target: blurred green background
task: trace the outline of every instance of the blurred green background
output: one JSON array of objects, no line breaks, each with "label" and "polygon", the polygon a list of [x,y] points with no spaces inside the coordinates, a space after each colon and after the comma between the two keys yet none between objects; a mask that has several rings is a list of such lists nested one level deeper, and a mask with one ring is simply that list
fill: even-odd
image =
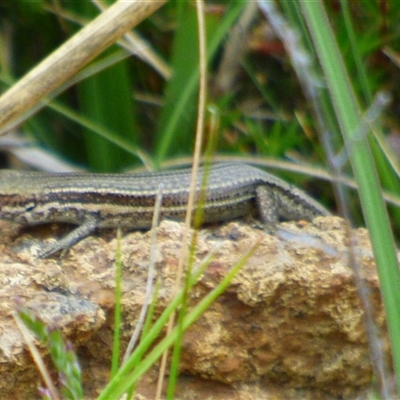
[{"label": "blurred green background", "polygon": [[[172,0],[138,26],[135,31],[149,45],[149,50],[164,67],[163,73],[152,64],[128,52],[116,44],[98,57],[84,71],[99,70],[71,86],[40,111],[19,127],[19,131],[34,138],[41,146],[54,152],[61,158],[93,171],[120,171],[146,163],[158,169],[165,160],[191,156],[193,149],[197,107],[198,63],[197,24],[194,4]],[[209,78],[208,104],[214,112],[207,114],[206,137],[210,129],[211,118],[218,119],[216,154],[280,158],[301,164],[325,166],[327,159],[309,102],[305,97],[284,47],[256,7],[246,1],[207,2],[206,8]],[[367,110],[379,90],[386,90],[393,100],[385,110],[381,129],[395,155],[399,148],[399,67],[383,52],[389,50],[396,54],[400,29],[398,22],[400,3],[395,1],[326,2],[327,11],[361,107]],[[0,78],[2,92],[74,34],[80,27],[98,15],[99,11],[90,1],[29,1],[0,2]],[[281,2],[281,12],[298,32],[311,59],[316,56],[296,2]],[[380,174],[388,190],[399,193],[398,180],[381,149],[372,140],[372,146]],[[333,154],[342,152],[342,145],[331,103],[326,102],[326,118]],[[283,172],[283,178],[290,178],[333,206],[329,185],[308,186],[304,178]],[[342,172],[349,172],[346,164]]]}]

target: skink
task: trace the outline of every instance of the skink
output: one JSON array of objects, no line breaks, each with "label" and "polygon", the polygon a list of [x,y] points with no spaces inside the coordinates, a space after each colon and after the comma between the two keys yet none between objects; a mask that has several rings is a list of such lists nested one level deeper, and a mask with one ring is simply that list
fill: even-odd
[{"label": "skink", "polygon": [[[78,227],[43,251],[39,257],[47,257],[60,250],[68,248],[93,232],[96,228],[113,228],[148,229],[151,225],[156,195],[160,184],[164,185],[161,212],[161,218],[183,220],[186,212],[190,181],[190,168],[156,173],[128,174],[60,173],[20,172],[9,170],[0,170],[0,219],[8,220],[24,225],[32,225],[56,222],[64,222],[78,225]],[[328,211],[304,192],[274,176],[259,169],[242,163],[223,163],[214,165],[207,170],[206,195],[202,205],[204,222],[219,222],[244,216],[256,209],[267,228],[272,228],[281,220],[311,220],[318,215],[329,215]],[[200,169],[197,185],[196,194],[201,191],[204,169]]]}]

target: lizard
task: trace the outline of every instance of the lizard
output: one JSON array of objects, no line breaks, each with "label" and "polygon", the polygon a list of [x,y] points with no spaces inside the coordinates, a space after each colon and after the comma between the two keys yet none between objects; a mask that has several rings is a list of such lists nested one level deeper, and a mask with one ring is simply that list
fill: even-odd
[{"label": "lizard", "polygon": [[[133,229],[150,229],[159,184],[164,184],[161,211],[161,217],[180,221],[185,218],[190,182],[190,168],[152,173],[103,174],[99,173],[54,173],[0,170],[0,219],[12,221],[24,225],[33,225],[57,222],[68,223],[78,225],[75,229],[40,253],[39,257],[44,258],[70,247],[98,229],[119,227]],[[311,221],[314,217],[331,215],[326,209],[303,191],[271,174],[250,165],[238,162],[227,162],[213,165],[207,169],[206,192],[204,200],[200,205],[202,209],[204,223],[228,221],[243,216],[256,210],[267,229],[273,230],[280,220],[304,220]],[[196,196],[200,193],[205,168],[200,168],[196,188]]]}]

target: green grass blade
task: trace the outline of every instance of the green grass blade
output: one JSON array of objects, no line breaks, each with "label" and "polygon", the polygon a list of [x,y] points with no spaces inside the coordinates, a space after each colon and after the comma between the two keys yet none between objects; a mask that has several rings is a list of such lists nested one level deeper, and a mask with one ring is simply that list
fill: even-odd
[{"label": "green grass blade", "polygon": [[121,306],[122,294],[122,280],[121,237],[121,231],[120,227],[117,231],[117,247],[116,251],[115,272],[115,299],[114,322],[113,349],[111,371],[111,378],[116,375],[118,368],[119,364],[120,352],[121,328],[121,320],[122,310]]},{"label": "green grass blade", "polygon": [[371,238],[373,250],[378,269],[384,303],[387,315],[397,381],[400,382],[400,314],[399,310],[400,298],[400,274],[395,249],[394,241],[377,174],[371,154],[367,138],[359,135],[359,130],[363,122],[350,80],[346,72],[329,23],[321,2],[314,2],[302,1],[301,5],[313,39],[332,99],[351,162],[355,177],[359,187],[360,198],[364,216]]},{"label": "green grass blade", "polygon": [[22,305],[18,305],[17,315],[25,325],[46,347],[55,366],[59,376],[59,381],[64,398],[70,400],[78,400],[83,399],[82,380],[80,365],[70,342],[65,342],[59,329],[47,325],[39,318],[34,315],[29,309]]},{"label": "green grass blade", "polygon": [[[135,127],[134,114],[135,116],[133,99],[131,91],[132,83],[128,73],[126,60],[113,67],[81,82],[78,87],[80,105],[83,115],[90,118],[95,121],[100,125],[114,131],[117,136],[133,144],[138,143],[138,136]],[[98,171],[117,171],[132,163],[132,158],[128,154],[112,144],[107,140],[95,135],[87,130],[84,134],[86,144],[88,160],[90,166]]]},{"label": "green grass blade", "polygon": [[[98,400],[104,400],[112,398],[118,398],[141,378],[161,356],[163,352],[173,344],[178,335],[178,330],[176,326],[169,336],[165,337],[161,342],[157,344],[135,369],[127,368],[128,366],[132,367],[136,364],[131,365],[136,356],[135,352],[128,361],[121,369],[113,381],[112,380],[99,397]],[[184,332],[194,323],[215,300],[219,296],[224,292],[234,277],[253,254],[259,243],[258,241],[225,276],[219,285],[214,289],[193,308],[184,318],[183,326]],[[183,295],[182,291],[171,303],[165,311],[170,310],[169,315],[181,303]],[[195,283],[194,277],[199,276],[197,271],[194,276],[190,281],[191,286]]]},{"label": "green grass blade", "polygon": [[[179,127],[189,123],[194,124],[194,120],[190,119],[195,117],[195,108],[191,118],[188,108],[190,105],[190,100],[195,101],[198,83],[198,64],[190,72],[190,74],[185,74],[186,77],[184,81],[181,76],[176,75],[176,78],[179,82],[179,87],[175,88],[167,88],[166,110],[160,120],[159,131],[157,135],[155,154],[155,162],[159,165],[166,157],[169,153],[172,147],[177,148],[175,135],[179,135]],[[247,2],[238,1],[233,3],[210,37],[207,48],[208,61],[212,60],[228,31]],[[181,139],[185,141],[187,150],[192,151],[192,147],[187,148],[188,136],[182,136]],[[175,85],[172,77],[170,85]],[[191,139],[194,135],[191,131],[189,136]],[[193,42],[190,46],[194,47]],[[187,132],[185,128],[183,132]],[[195,47],[197,48],[197,41]]]},{"label": "green grass blade", "polygon": [[145,151],[134,144],[127,139],[120,136],[103,125],[98,124],[91,119],[81,115],[67,106],[53,100],[49,105],[49,107],[82,126],[95,132],[99,136],[116,145],[138,158],[146,165],[151,166],[152,162],[149,155]]}]

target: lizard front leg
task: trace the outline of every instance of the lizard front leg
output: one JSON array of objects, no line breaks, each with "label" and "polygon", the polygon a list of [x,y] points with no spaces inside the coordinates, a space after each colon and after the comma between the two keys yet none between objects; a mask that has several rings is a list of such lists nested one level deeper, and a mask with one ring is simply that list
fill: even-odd
[{"label": "lizard front leg", "polygon": [[98,221],[96,217],[91,216],[86,218],[84,222],[65,236],[54,243],[48,246],[46,249],[39,253],[39,258],[46,258],[61,250],[67,249],[86,237],[92,233],[97,229],[98,225]]}]

